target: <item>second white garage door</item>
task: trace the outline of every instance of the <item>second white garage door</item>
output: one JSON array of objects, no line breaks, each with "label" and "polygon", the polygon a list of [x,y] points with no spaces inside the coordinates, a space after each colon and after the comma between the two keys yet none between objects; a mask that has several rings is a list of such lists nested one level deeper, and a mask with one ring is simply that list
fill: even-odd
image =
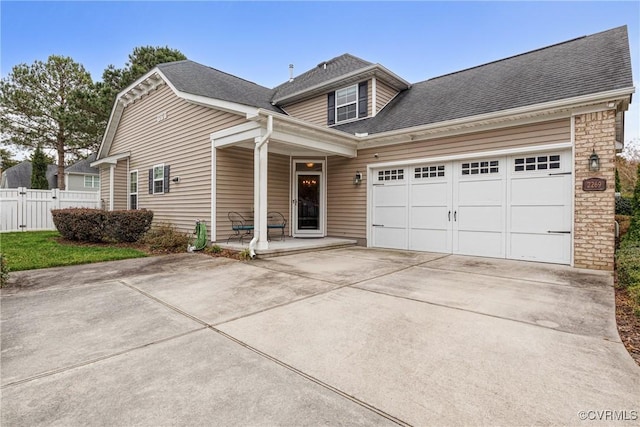
[{"label": "second white garage door", "polygon": [[379,169],[373,171],[371,208],[372,246],[403,249],[529,260],[570,264],[571,232],[571,160],[570,151],[491,158],[482,158],[466,161],[444,162]]}]

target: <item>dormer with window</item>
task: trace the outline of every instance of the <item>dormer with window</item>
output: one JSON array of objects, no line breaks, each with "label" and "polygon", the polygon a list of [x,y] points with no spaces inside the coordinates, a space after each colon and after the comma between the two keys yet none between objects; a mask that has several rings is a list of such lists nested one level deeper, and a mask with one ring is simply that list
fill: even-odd
[{"label": "dormer with window", "polygon": [[401,91],[409,88],[409,83],[399,77],[379,64],[374,64],[347,54],[321,63],[316,67],[277,87],[273,99],[273,104],[281,108],[289,115],[321,126],[332,126],[373,117]]}]

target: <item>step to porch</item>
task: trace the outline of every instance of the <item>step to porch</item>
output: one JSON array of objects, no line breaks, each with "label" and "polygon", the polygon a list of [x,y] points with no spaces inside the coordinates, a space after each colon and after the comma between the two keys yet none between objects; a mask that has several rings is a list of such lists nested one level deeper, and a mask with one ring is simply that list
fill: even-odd
[{"label": "step to porch", "polygon": [[[273,240],[269,242],[269,249],[265,250],[256,250],[256,255],[261,258],[265,258],[274,257],[306,252],[339,248],[353,246],[357,245],[357,241],[352,239],[344,239],[338,238],[326,237],[324,238],[286,238],[284,241],[280,240]],[[248,248],[250,239],[243,242],[231,242],[217,243],[220,248],[241,251]]]}]

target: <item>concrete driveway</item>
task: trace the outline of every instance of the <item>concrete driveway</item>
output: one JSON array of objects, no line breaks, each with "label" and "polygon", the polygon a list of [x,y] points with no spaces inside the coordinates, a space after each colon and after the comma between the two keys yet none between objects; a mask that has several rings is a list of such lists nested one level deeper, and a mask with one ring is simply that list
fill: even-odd
[{"label": "concrete driveway", "polygon": [[1,305],[1,422],[3,426],[62,425],[464,425],[637,425],[640,414],[640,371],[621,344],[615,324],[611,275],[550,265],[424,253],[347,248],[245,262],[188,254],[16,273],[12,279],[21,286],[2,290]]}]

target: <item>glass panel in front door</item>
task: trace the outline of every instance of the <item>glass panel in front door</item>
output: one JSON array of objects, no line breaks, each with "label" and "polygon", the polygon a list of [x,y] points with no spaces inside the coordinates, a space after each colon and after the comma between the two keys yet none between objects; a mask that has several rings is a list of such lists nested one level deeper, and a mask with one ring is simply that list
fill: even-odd
[{"label": "glass panel in front door", "polygon": [[297,226],[298,230],[320,230],[320,175],[310,175],[300,174],[297,179],[298,195],[298,204]]}]

